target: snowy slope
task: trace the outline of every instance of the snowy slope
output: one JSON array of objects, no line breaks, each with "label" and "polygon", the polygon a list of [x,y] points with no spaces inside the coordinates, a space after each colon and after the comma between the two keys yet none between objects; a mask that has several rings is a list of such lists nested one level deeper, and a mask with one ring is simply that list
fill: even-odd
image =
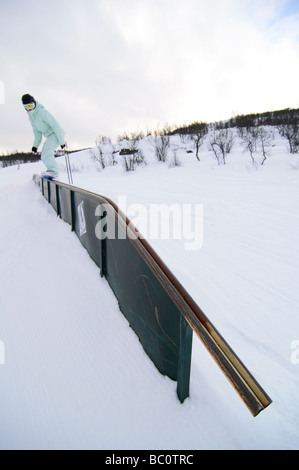
[{"label": "snowy slope", "polygon": [[[299,220],[298,157],[287,153],[285,142],[278,140],[264,166],[253,167],[248,156],[236,145],[225,166],[218,166],[211,153],[203,149],[200,162],[185,152],[188,146],[175,137],[171,142],[183,166],[170,169],[167,164],[155,163],[152,148],[146,139],[139,143],[148,162],[147,166],[126,174],[121,164],[97,171],[88,151],[72,155],[74,184],[126,203],[129,210],[137,203],[149,209],[151,204],[166,203],[204,204],[203,247],[195,251],[184,251],[184,240],[149,240],[155,249],[272,398],[274,403],[254,419],[198,339],[194,338],[191,378],[191,396],[182,406],[176,398],[176,384],[158,373],[143,351],[135,335],[120,312],[116,301],[105,280],[100,278],[98,270],[67,225],[58,218],[31,181],[32,174],[43,169],[40,163],[0,169],[0,215],[2,221],[0,235],[0,339],[5,347],[5,364],[0,364],[1,395],[0,406],[0,449],[22,448],[175,449],[299,449],[299,411],[297,406],[299,365],[292,361],[292,342],[299,340],[298,295],[299,254],[298,237]],[[62,171],[61,179],[67,181],[66,173]],[[63,171],[63,157],[58,160]]]}]

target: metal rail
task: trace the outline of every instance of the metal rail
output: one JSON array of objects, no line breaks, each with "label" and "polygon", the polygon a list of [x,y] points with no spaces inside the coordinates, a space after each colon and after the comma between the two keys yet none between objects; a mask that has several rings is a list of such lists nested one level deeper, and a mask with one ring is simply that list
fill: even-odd
[{"label": "metal rail", "polygon": [[128,234],[131,242],[142,257],[145,262],[162,285],[178,308],[192,329],[200,339],[253,415],[256,416],[272,402],[270,398],[214,326],[185,289],[146,240],[142,236],[135,227],[133,232],[131,222],[112,200],[87,190],[54,180],[50,182],[59,187],[61,187],[94,200],[101,204],[105,204],[105,209],[109,210],[117,222]]}]

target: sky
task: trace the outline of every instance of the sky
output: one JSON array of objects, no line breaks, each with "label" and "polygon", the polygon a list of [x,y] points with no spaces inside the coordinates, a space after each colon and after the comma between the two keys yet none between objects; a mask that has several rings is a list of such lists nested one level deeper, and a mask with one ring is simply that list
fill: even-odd
[{"label": "sky", "polygon": [[227,119],[237,114],[256,113],[299,106],[299,0],[50,0],[0,0],[0,154],[15,150],[30,151],[33,143],[32,129],[21,102],[21,95],[28,93],[45,106],[65,130],[69,149],[93,146],[99,136],[106,136],[114,140],[125,133],[154,130],[166,125],[179,126],[196,121],[212,122]]}]

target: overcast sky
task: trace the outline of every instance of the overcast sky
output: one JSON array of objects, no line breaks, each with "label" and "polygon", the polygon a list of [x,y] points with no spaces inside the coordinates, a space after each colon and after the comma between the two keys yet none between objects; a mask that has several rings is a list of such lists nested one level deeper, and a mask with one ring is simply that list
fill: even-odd
[{"label": "overcast sky", "polygon": [[21,94],[30,93],[51,112],[65,130],[69,148],[92,146],[99,135],[105,135],[114,139],[125,132],[154,129],[166,123],[179,125],[197,120],[210,122],[228,118],[235,114],[266,111],[299,106],[299,0],[46,0],[0,0],[0,153],[15,149],[27,151],[31,149],[33,141],[31,126],[21,103]]}]

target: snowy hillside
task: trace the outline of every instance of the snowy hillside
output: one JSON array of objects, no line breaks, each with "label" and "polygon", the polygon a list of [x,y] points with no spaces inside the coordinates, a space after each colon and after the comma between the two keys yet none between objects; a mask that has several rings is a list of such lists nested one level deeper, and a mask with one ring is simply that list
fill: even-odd
[{"label": "snowy hillside", "polygon": [[[135,142],[141,164],[132,171],[124,171],[125,157],[113,152],[133,144],[125,141],[116,143],[102,142],[101,147],[71,155],[74,184],[111,198],[125,210],[161,257],[273,400],[272,404],[256,418],[252,416],[198,339],[194,336],[189,399],[181,405],[176,396],[176,384],[158,373],[125,320],[110,289],[68,225],[59,219],[31,181],[32,174],[43,170],[42,162],[0,169],[0,215],[2,221],[0,235],[0,339],[4,352],[0,358],[0,449],[299,449],[299,318],[298,313],[299,241],[299,156],[288,153],[287,142],[276,134],[263,165],[260,150],[255,153],[255,165],[236,134],[232,152],[226,155],[226,165],[217,162],[205,139],[197,161],[194,143],[186,137],[174,136],[170,138],[166,162],[157,162],[152,136]],[[149,215],[152,204],[170,204],[203,205],[203,243],[198,250],[185,250],[185,239],[150,237],[150,219],[139,217],[141,205]],[[59,157],[60,180],[68,182],[63,157]]]}]

